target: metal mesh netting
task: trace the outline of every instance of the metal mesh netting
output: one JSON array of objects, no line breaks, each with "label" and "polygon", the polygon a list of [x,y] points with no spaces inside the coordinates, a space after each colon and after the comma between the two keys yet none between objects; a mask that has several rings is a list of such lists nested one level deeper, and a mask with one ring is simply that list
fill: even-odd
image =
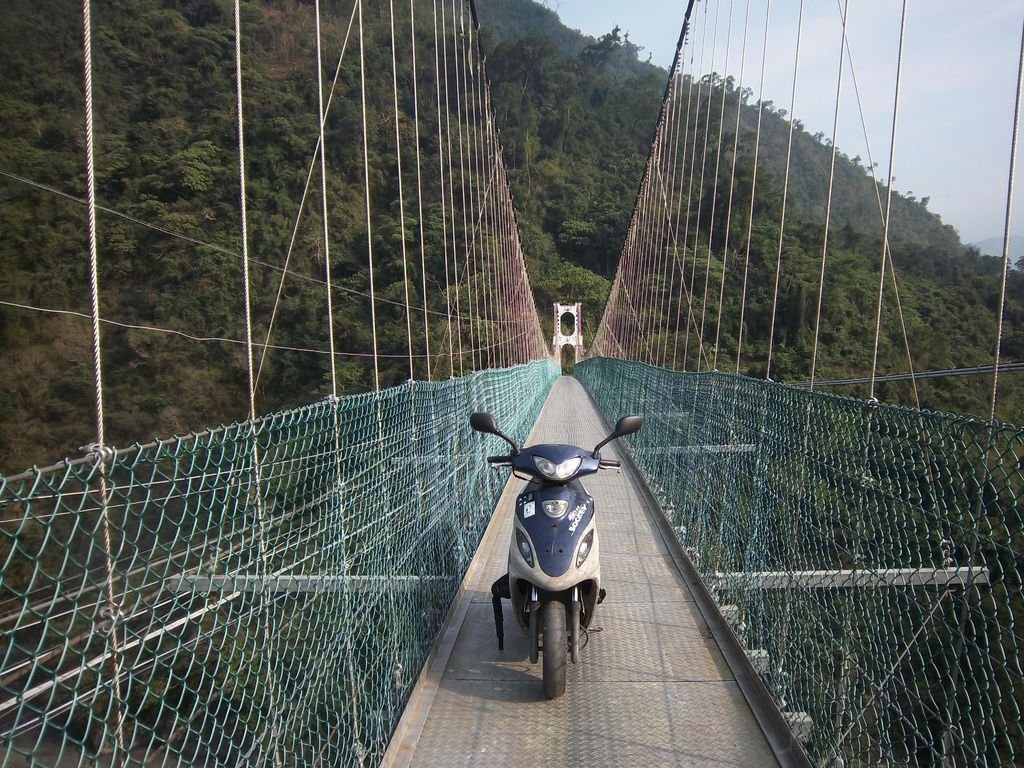
[{"label": "metal mesh netting", "polygon": [[4,639],[0,672],[0,764],[41,766],[93,764],[198,765],[358,765],[378,762],[487,522],[503,482],[487,470],[465,416],[475,410],[489,410],[520,441],[526,437],[558,372],[547,360],[440,382],[412,382],[376,393],[340,398],[226,427],[115,452],[102,463],[88,459],[0,479],[0,616]]},{"label": "metal mesh netting", "polygon": [[675,372],[635,362],[592,358],[574,370],[606,414],[643,413],[646,426],[626,442],[668,514],[677,535],[790,724],[820,765],[1019,765],[1024,761],[1021,703],[1024,698],[1024,508],[1024,429],[967,418],[843,398],[730,374]]}]

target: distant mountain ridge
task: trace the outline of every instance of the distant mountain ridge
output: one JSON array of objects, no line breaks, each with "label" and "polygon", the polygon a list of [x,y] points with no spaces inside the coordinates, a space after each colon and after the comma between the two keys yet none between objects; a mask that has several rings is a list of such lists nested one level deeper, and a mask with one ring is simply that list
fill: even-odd
[{"label": "distant mountain ridge", "polygon": [[[728,72],[683,79],[678,88],[695,111],[681,137],[689,149],[680,153],[685,172],[701,181],[688,187],[685,214],[694,226],[677,251],[692,284],[696,273],[718,273],[725,287],[717,351],[727,359],[739,348],[740,295],[745,303],[742,372],[762,376],[769,351],[774,351],[772,371],[780,381],[806,379],[815,338],[826,208],[829,212],[828,260],[824,286],[817,374],[826,379],[865,373],[876,353],[864,319],[876,316],[880,253],[889,254],[877,363],[880,372],[971,367],[990,361],[999,303],[1001,263],[964,244],[955,228],[927,208],[931,197],[893,191],[890,201],[870,162],[836,149],[833,188],[828,187],[833,150],[823,132],[811,132],[767,98],[761,103]],[[495,110],[537,301],[544,319],[553,300],[583,301],[585,317],[598,318],[620,255],[665,88],[667,72],[637,59],[638,48],[614,28],[596,40],[566,28],[551,9],[526,0],[478,0]],[[924,408],[986,414],[989,406],[975,380],[935,379],[918,388]],[[1024,272],[1014,270],[1007,285],[1002,360],[1024,360]],[[1024,407],[1024,387],[1009,377],[1002,385],[997,416],[1014,422]],[[879,398],[911,404],[915,394],[897,382],[878,389]],[[690,298],[697,314],[719,315],[719,296],[696,294]],[[882,211],[889,206],[888,249],[882,249]],[[755,187],[755,142],[759,148],[756,163],[756,199],[749,224],[747,216]],[[787,213],[784,234],[779,225],[784,196]],[[695,124],[709,137],[696,146]],[[728,216],[728,200],[738,201],[737,216]],[[840,393],[866,396],[866,391],[845,389]],[[677,305],[663,310],[685,318]],[[737,111],[740,138],[734,155]],[[914,356],[908,363],[905,336]],[[778,284],[778,312],[772,288]]]},{"label": "distant mountain ridge", "polygon": [[[981,254],[1001,258],[1003,250],[1004,240],[1003,236],[994,236],[975,242],[969,244],[977,249]],[[1011,264],[1015,264],[1024,257],[1024,236],[1020,235],[1012,235],[1009,240],[1009,253]]]},{"label": "distant mountain ridge", "polygon": [[[598,39],[565,25],[554,10],[531,0],[477,0],[481,27],[484,34],[492,38],[493,43],[515,42],[533,35],[542,35],[553,43],[562,55],[571,58],[577,57],[586,49],[599,43]],[[623,46],[611,55],[608,65],[620,74],[633,77],[656,74],[667,79],[667,70],[640,58],[642,48],[629,41],[627,33],[623,33]]]}]

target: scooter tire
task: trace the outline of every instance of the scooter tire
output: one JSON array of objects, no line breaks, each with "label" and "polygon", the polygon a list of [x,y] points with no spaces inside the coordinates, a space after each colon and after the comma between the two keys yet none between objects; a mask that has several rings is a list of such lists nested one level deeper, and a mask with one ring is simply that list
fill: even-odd
[{"label": "scooter tire", "polygon": [[543,681],[544,693],[549,700],[564,695],[566,682],[567,651],[566,614],[565,606],[559,601],[551,601],[544,604],[542,609],[543,621]]}]

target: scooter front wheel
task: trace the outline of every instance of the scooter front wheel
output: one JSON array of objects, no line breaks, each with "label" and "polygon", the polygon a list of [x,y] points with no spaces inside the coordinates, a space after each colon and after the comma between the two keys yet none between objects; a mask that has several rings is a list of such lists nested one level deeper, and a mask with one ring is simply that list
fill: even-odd
[{"label": "scooter front wheel", "polygon": [[553,699],[564,695],[566,680],[566,668],[567,646],[565,605],[557,601],[551,601],[544,604],[542,609],[543,623],[543,685],[546,698]]}]

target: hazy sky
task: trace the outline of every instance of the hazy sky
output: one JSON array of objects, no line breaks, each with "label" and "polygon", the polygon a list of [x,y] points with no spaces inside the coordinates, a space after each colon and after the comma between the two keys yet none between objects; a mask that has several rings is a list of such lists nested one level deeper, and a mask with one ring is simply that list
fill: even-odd
[{"label": "hazy sky", "polygon": [[[930,199],[929,206],[969,242],[1003,235],[1011,136],[1024,10],[1023,0],[987,0],[971,4],[949,0],[909,0],[893,169],[895,189]],[[901,8],[899,0],[850,0],[847,36],[864,119],[860,115],[849,59],[844,66],[837,145],[849,156],[873,157],[881,180],[887,176]],[[749,0],[749,21],[744,24],[748,0],[698,1],[687,49],[697,70],[727,72],[739,80],[744,29],[747,35],[742,81],[757,93],[765,29],[765,0]],[[794,115],[812,132],[832,133],[841,35],[841,0],[805,1]],[[660,66],[670,67],[686,0],[648,0],[628,4],[618,0],[547,0],[566,25],[597,37],[618,25]],[[799,0],[773,0],[768,27],[768,49],[763,96],[790,112]],[[1024,179],[1018,174],[1012,230],[1024,234]],[[1024,147],[1017,153],[1024,167]]]}]

